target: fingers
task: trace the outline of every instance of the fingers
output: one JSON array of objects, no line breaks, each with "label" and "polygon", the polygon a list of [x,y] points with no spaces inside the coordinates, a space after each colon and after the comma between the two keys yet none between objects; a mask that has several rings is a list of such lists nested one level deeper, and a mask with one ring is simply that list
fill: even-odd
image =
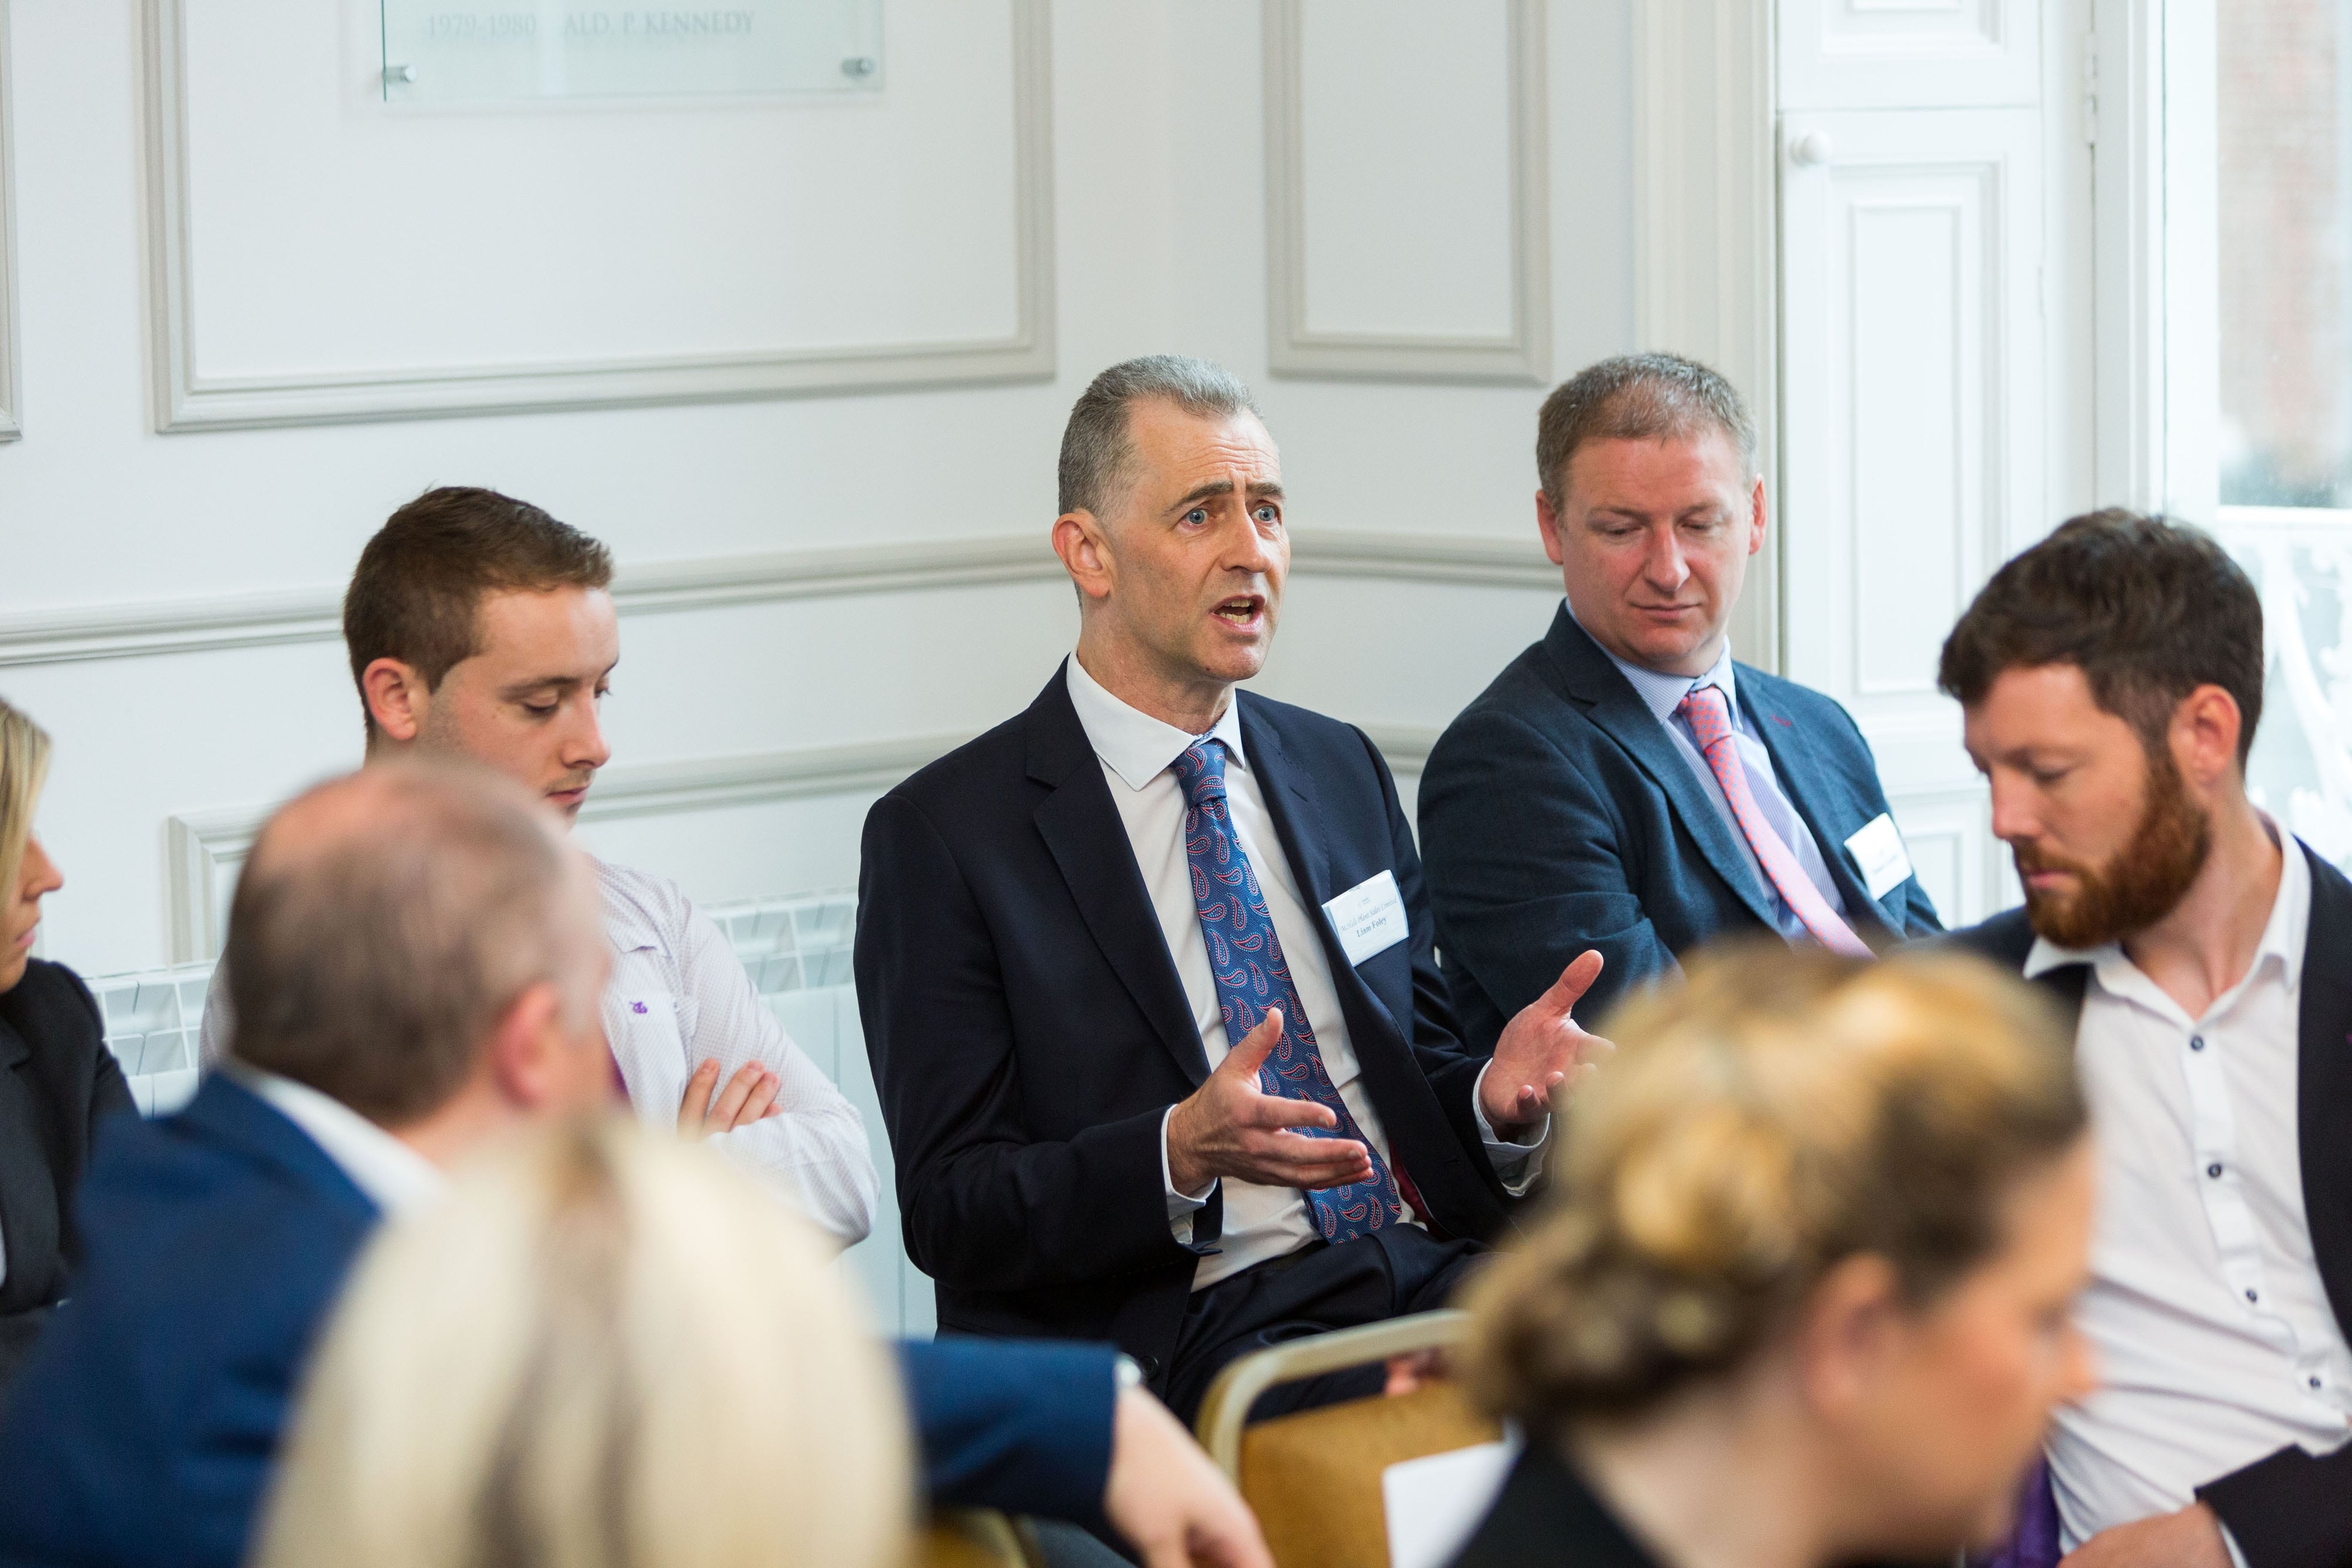
[{"label": "fingers", "polygon": [[730,1126],[747,1125],[779,1113],[776,1102],[781,1091],[781,1080],[773,1071],[761,1065],[758,1069],[760,1076],[759,1082]]},{"label": "fingers", "polygon": [[[756,1119],[756,1115],[746,1115],[746,1110],[754,1095],[758,1092],[767,1076],[765,1069],[756,1062],[745,1064],[733,1074],[711,1108],[709,1119],[714,1131],[728,1131],[745,1121]],[[772,1090],[768,1098],[772,1101]]]},{"label": "fingers", "polygon": [[1369,1180],[1373,1173],[1370,1153],[1363,1144],[1351,1140],[1315,1138],[1284,1132],[1271,1135],[1247,1148],[1244,1155],[1256,1169],[1252,1178],[1268,1184],[1314,1190]]},{"label": "fingers", "polygon": [[719,1064],[714,1058],[701,1063],[689,1079],[682,1098],[678,1118],[678,1130],[683,1134],[698,1138],[703,1134],[712,1094],[719,1079]]},{"label": "fingers", "polygon": [[1584,996],[1601,971],[1605,960],[1598,949],[1587,949],[1568,965],[1558,980],[1547,990],[1539,1004],[1546,1011],[1565,1015]]},{"label": "fingers", "polygon": [[1332,1129],[1338,1126],[1338,1118],[1330,1109],[1314,1102],[1262,1094],[1258,1100],[1241,1108],[1236,1114],[1237,1123],[1243,1126],[1272,1131],[1303,1127]]},{"label": "fingers", "polygon": [[1261,1022],[1231,1049],[1217,1069],[1219,1074],[1233,1077],[1254,1078],[1281,1040],[1285,1025],[1281,1009],[1269,1009]]}]

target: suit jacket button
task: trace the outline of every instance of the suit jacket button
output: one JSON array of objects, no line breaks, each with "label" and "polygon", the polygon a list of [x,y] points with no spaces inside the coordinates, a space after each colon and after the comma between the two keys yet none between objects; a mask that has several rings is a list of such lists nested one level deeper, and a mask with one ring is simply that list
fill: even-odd
[{"label": "suit jacket button", "polygon": [[1156,1377],[1160,1370],[1160,1363],[1156,1357],[1146,1355],[1138,1359],[1138,1365],[1147,1380]]}]

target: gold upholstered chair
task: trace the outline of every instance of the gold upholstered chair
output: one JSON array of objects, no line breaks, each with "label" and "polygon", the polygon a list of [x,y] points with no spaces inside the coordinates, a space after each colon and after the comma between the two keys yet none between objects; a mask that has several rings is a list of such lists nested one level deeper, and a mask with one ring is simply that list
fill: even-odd
[{"label": "gold upholstered chair", "polygon": [[1201,1442],[1254,1508],[1278,1568],[1383,1568],[1390,1562],[1381,1474],[1390,1465],[1496,1440],[1502,1435],[1496,1423],[1472,1409],[1455,1382],[1442,1378],[1398,1397],[1374,1396],[1247,1425],[1246,1413],[1261,1395],[1278,1384],[1459,1343],[1467,1325],[1465,1312],[1444,1310],[1294,1341],[1240,1358],[1223,1371],[1203,1403],[1196,1427]]}]

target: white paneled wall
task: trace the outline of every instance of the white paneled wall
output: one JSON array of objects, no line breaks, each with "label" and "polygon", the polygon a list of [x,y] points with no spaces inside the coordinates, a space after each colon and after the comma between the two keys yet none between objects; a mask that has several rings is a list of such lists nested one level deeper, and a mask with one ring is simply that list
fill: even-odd
[{"label": "white paneled wall", "polygon": [[1780,194],[1785,640],[1790,674],[1843,701],[1865,733],[1920,875],[1948,925],[1976,920],[2011,900],[2006,855],[1991,835],[1982,789],[1960,746],[1958,707],[1936,691],[1937,658],[1949,628],[1995,566],[2058,520],[2073,472],[2053,416],[2069,400],[2063,304],[2067,274],[2061,235],[2049,223],[2053,181],[2071,178],[2072,161],[2057,155],[2066,120],[2043,109],[2044,21],[2038,0],[1968,0],[1940,6],[1892,8],[1839,0],[1782,0],[1780,42]]},{"label": "white paneled wall", "polygon": [[[459,110],[384,105],[373,90],[373,0],[3,0],[16,68],[0,90],[12,136],[22,440],[0,446],[0,692],[37,715],[60,742],[40,825],[69,880],[49,904],[43,951],[97,973],[137,970],[210,951],[240,835],[272,801],[358,759],[360,723],[336,632],[337,599],[360,545],[393,507],[434,483],[488,483],[535,500],[614,547],[625,653],[605,713],[616,758],[582,835],[597,852],[674,874],[705,901],[740,900],[852,883],[863,810],[896,773],[1024,706],[1075,635],[1073,603],[1046,547],[1060,423],[1084,382],[1115,359],[1168,349],[1215,357],[1252,381],[1285,455],[1298,561],[1266,690],[1364,722],[1412,757],[1547,622],[1557,591],[1532,531],[1534,377],[1631,346],[1629,0],[1471,0],[1423,29],[1411,58],[1303,0],[1160,0],[1114,6],[1043,0],[892,0],[885,90],[844,100]],[[1301,342],[1367,338],[1402,355],[1368,382],[1285,361],[1271,307],[1273,210],[1300,218]],[[1268,82],[1291,83],[1302,180],[1279,191]],[[1281,17],[1299,40],[1296,74],[1265,46]]]}]

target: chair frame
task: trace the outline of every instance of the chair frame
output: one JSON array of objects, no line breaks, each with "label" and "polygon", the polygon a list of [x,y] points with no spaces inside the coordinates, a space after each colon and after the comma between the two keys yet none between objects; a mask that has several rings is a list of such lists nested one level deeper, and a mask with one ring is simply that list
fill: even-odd
[{"label": "chair frame", "polygon": [[1243,1435],[1249,1409],[1267,1389],[1280,1384],[1425,1350],[1452,1347],[1464,1342],[1470,1318],[1463,1310],[1444,1309],[1304,1338],[1241,1356],[1222,1370],[1204,1399],[1196,1422],[1196,1433],[1203,1448],[1229,1479],[1239,1482]]}]

